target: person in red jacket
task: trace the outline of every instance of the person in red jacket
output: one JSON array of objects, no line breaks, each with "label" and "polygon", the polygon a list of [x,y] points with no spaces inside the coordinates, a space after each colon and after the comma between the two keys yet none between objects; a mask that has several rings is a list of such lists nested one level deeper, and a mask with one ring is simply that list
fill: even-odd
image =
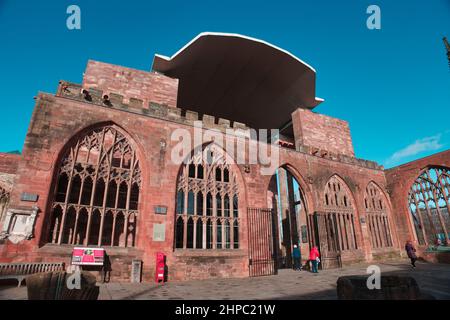
[{"label": "person in red jacket", "polygon": [[312,272],[314,273],[318,273],[318,264],[320,261],[320,255],[317,247],[315,246],[311,249],[309,259],[311,260],[312,266]]}]

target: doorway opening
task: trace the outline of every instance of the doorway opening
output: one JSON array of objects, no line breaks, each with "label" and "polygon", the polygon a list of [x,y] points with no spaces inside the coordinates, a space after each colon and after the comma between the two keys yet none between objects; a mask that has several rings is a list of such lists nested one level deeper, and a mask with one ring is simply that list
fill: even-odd
[{"label": "doorway opening", "polygon": [[272,209],[274,213],[274,258],[277,269],[292,268],[293,264],[292,252],[294,244],[299,245],[301,252],[303,262],[309,255],[310,243],[308,228],[307,210],[302,190],[298,181],[289,170],[284,166],[277,169],[270,182],[268,193],[268,207]]}]

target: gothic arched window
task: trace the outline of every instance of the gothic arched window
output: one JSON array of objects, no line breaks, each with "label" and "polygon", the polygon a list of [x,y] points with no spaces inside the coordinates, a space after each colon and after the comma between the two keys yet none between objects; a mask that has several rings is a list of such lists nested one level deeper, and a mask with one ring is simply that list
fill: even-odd
[{"label": "gothic arched window", "polygon": [[176,209],[175,247],[181,249],[239,249],[238,187],[235,173],[233,172],[230,161],[226,159],[224,151],[212,144],[196,152],[181,169],[177,182]]},{"label": "gothic arched window", "polygon": [[393,246],[390,227],[387,212],[387,207],[384,195],[379,187],[374,183],[370,181],[365,191],[364,200],[366,215],[366,221],[369,231],[371,244],[373,248],[391,247]]},{"label": "gothic arched window", "polygon": [[450,209],[450,170],[446,168],[431,167],[424,170],[420,176],[414,182],[409,193],[409,206],[417,237],[419,244],[435,244],[439,239],[442,244],[450,245],[449,241],[450,221],[449,213]]},{"label": "gothic arched window", "polygon": [[51,214],[48,242],[59,244],[111,246],[135,246],[136,226],[138,211],[139,193],[141,186],[141,174],[137,157],[134,149],[125,136],[112,126],[106,126],[91,131],[76,141],[66,152],[62,158],[57,175]]},{"label": "gothic arched window", "polygon": [[323,206],[325,210],[326,218],[326,224],[328,240],[328,248],[334,251],[345,250],[351,250],[358,249],[357,239],[355,225],[355,214],[353,205],[351,202],[352,197],[349,189],[343,180],[336,176],[332,176],[326,185],[323,200]]}]

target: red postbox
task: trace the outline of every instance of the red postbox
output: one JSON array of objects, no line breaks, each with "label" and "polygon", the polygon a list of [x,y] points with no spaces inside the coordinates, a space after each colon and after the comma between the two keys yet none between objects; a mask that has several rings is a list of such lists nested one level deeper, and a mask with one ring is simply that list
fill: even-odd
[{"label": "red postbox", "polygon": [[159,252],[158,252],[156,256],[156,262],[155,281],[156,283],[160,283],[160,282],[164,283],[165,279],[165,260],[166,256],[163,253]]}]

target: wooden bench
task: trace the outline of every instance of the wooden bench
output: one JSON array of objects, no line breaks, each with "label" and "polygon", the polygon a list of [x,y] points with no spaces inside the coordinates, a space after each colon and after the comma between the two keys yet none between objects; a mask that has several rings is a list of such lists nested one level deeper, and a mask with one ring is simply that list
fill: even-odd
[{"label": "wooden bench", "polygon": [[17,279],[18,283],[18,287],[20,287],[23,281],[27,276],[38,273],[45,272],[60,271],[64,271],[64,263],[39,262],[37,263],[0,263],[0,280],[5,279]]}]

